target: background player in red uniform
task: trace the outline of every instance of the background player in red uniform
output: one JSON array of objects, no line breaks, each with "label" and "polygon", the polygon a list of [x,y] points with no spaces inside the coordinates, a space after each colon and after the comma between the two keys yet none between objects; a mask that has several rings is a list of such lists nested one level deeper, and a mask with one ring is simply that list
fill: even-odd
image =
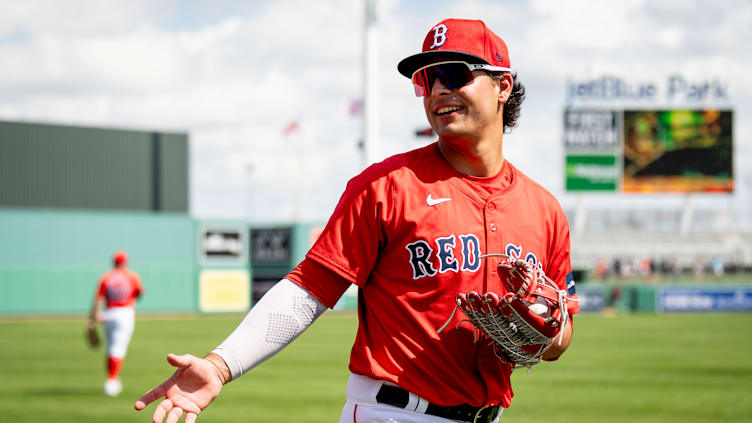
[{"label": "background player in red uniform", "polygon": [[[104,392],[110,396],[116,396],[123,390],[119,375],[134,328],[135,320],[135,301],[142,295],[143,291],[139,275],[127,268],[128,255],[122,251],[118,251],[113,256],[114,268],[103,275],[100,279],[93,304],[88,325],[92,329],[97,322],[104,322],[107,345],[107,365],[108,375],[104,385]],[[101,311],[103,303],[106,309]]]},{"label": "background player in red uniform", "polygon": [[[474,341],[472,328],[460,324],[460,314],[454,316],[448,331],[436,332],[452,313],[458,292],[503,292],[496,268],[502,257],[480,257],[485,254],[501,253],[539,267],[572,298],[576,296],[571,275],[569,229],[564,213],[554,197],[505,160],[502,154],[502,134],[516,123],[525,91],[511,70],[506,44],[481,22],[449,19],[434,26],[425,37],[422,53],[403,59],[397,70],[413,81],[416,94],[422,97],[426,115],[439,140],[434,144],[385,159],[352,179],[320,237],[300,265],[262,298],[235,330],[219,347],[202,359],[189,355],[168,355],[168,362],[179,369],[168,380],[145,394],[134,406],[139,410],[158,398],[166,397],[154,410],[153,421],[175,422],[185,412],[188,423],[219,394],[222,385],[250,370],[291,342],[328,307],[332,307],[351,283],[359,286],[359,326],[349,362],[350,376],[340,422],[398,422],[497,421],[502,410],[511,404],[510,365],[498,359],[490,344]],[[555,343],[543,359],[554,360],[568,347],[572,333],[571,322],[565,327],[561,344]],[[569,313],[579,311],[575,301]]]}]

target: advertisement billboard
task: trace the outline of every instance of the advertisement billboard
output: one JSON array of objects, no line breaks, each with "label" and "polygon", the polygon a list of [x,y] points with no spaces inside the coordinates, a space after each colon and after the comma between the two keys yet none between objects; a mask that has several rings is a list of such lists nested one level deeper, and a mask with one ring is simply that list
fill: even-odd
[{"label": "advertisement billboard", "polygon": [[618,169],[616,156],[612,155],[607,156],[593,155],[567,155],[566,160],[566,191],[616,191],[618,184],[619,169]]},{"label": "advertisement billboard", "polygon": [[619,122],[620,114],[615,111],[591,109],[565,109],[564,114],[565,179],[565,187],[567,191],[614,191],[618,190],[619,175],[621,167],[617,159],[620,154]]},{"label": "advertisement billboard", "polygon": [[752,288],[743,286],[736,287],[701,287],[695,288],[665,287],[660,290],[659,299],[659,310],[665,312],[698,312],[702,311],[723,312],[731,312],[752,311]]},{"label": "advertisement billboard", "polygon": [[201,270],[199,277],[199,307],[202,312],[232,312],[247,311],[250,307],[251,290],[250,285],[250,274],[246,269],[223,270],[211,269],[213,270]]},{"label": "advertisement billboard", "polygon": [[292,228],[288,227],[280,228],[255,228],[251,231],[252,249],[252,262],[253,266],[275,264],[289,264],[292,253]]},{"label": "advertisement billboard", "polygon": [[604,153],[613,154],[620,148],[619,137],[618,119],[619,115],[616,111],[591,109],[564,109],[564,148],[569,153]]},{"label": "advertisement billboard", "polygon": [[233,224],[224,223],[220,225],[206,224],[201,225],[199,229],[199,263],[203,265],[214,266],[243,266],[247,264],[248,259],[246,227],[242,224],[233,225]]}]

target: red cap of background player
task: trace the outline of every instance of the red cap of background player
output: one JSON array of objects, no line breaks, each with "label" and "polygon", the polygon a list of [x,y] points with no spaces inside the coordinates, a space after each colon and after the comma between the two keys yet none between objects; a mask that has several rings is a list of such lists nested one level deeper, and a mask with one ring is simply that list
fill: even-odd
[{"label": "red cap of background player", "polygon": [[122,251],[117,251],[113,256],[113,260],[115,264],[115,265],[126,264],[128,260],[128,256],[126,252]]},{"label": "red cap of background player", "polygon": [[455,60],[464,61],[471,64],[486,64],[501,68],[500,70],[511,71],[511,67],[507,47],[504,41],[487,27],[483,21],[479,20],[447,19],[440,22],[429,30],[424,41],[421,53],[407,57],[398,64],[398,71],[410,79],[415,71],[432,63]]}]

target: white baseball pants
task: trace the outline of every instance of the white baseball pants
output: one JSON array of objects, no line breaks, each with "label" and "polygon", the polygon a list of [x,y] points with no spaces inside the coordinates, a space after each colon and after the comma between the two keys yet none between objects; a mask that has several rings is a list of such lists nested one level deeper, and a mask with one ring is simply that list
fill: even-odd
[{"label": "white baseball pants", "polygon": [[134,307],[115,307],[104,310],[105,331],[108,347],[107,352],[108,356],[118,358],[124,358],[134,329],[135,322],[135,311]]},{"label": "white baseball pants", "polygon": [[[389,405],[376,403],[376,396],[384,381],[376,380],[360,375],[351,373],[346,390],[347,401],[343,408],[339,423],[456,423],[457,421],[431,415],[410,411]],[[426,400],[411,394],[411,400],[419,403]],[[498,423],[501,414],[501,410],[499,415],[492,423]]]}]

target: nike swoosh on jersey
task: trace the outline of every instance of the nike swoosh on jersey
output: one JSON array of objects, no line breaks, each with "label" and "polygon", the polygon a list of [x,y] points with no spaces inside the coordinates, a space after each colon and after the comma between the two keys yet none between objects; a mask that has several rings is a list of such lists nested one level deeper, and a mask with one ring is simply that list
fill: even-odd
[{"label": "nike swoosh on jersey", "polygon": [[451,198],[440,198],[434,199],[431,194],[429,194],[426,200],[426,204],[429,206],[433,206],[440,203],[448,201],[451,201]]}]

